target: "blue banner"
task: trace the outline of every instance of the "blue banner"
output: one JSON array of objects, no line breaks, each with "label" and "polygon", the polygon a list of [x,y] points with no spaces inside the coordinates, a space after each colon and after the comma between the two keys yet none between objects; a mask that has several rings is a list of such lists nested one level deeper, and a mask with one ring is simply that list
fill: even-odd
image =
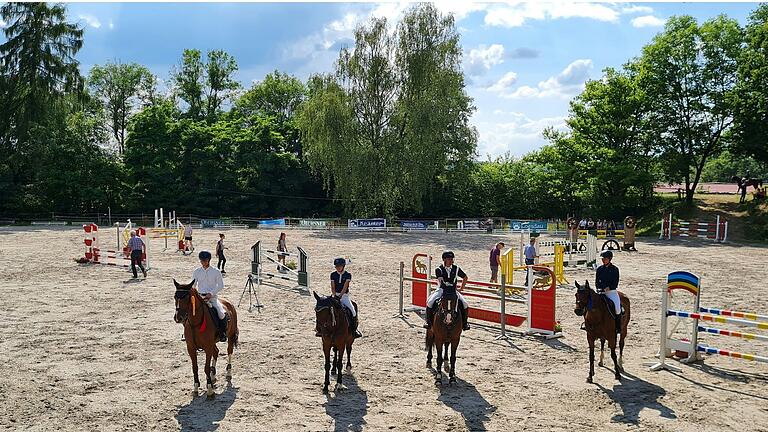
[{"label": "blue banner", "polygon": [[427,230],[431,222],[427,221],[408,220],[400,221],[400,227],[404,229],[423,230]]},{"label": "blue banner", "polygon": [[512,220],[510,223],[511,230],[516,231],[535,231],[533,232],[542,231],[547,231],[547,221],[530,221]]},{"label": "blue banner", "polygon": [[285,220],[286,219],[282,218],[281,219],[263,220],[258,222],[259,225],[277,226],[281,226],[285,225]]},{"label": "blue banner", "polygon": [[375,219],[350,219],[348,222],[348,228],[386,228],[386,219],[382,218],[377,218]]},{"label": "blue banner", "polygon": [[210,227],[214,227],[220,225],[224,225],[224,221],[220,219],[201,219],[201,225],[203,228]]}]

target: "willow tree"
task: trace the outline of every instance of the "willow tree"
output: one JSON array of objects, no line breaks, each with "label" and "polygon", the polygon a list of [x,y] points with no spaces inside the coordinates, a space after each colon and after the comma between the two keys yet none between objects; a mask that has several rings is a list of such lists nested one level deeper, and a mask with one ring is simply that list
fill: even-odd
[{"label": "willow tree", "polygon": [[358,215],[388,215],[420,212],[429,193],[438,189],[441,178],[455,166],[471,160],[475,153],[477,135],[468,121],[473,109],[471,98],[466,95],[461,67],[461,48],[453,17],[441,15],[431,4],[421,4],[410,9],[392,33],[385,19],[375,18],[355,31],[355,47],[341,49],[334,75],[311,76],[308,86],[308,98],[300,110],[298,122],[303,136],[305,156],[314,172],[322,175],[326,188],[345,201],[347,210]]}]

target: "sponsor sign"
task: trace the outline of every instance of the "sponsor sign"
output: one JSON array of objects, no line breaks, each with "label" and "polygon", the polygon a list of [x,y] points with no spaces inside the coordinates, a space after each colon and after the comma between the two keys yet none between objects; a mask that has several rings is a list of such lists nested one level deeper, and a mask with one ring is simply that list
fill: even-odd
[{"label": "sponsor sign", "polygon": [[377,218],[375,219],[350,219],[348,222],[348,227],[350,228],[363,229],[386,228],[386,219],[382,218]]},{"label": "sponsor sign", "polygon": [[210,227],[214,227],[218,226],[223,225],[226,223],[221,219],[201,219],[201,225],[203,228]]},{"label": "sponsor sign", "polygon": [[299,220],[299,225],[305,227],[310,227],[325,228],[327,225],[327,221],[325,220],[303,219]]},{"label": "sponsor sign", "polygon": [[404,220],[399,222],[402,229],[420,230],[427,230],[431,222],[427,221],[408,220]]},{"label": "sponsor sign", "polygon": [[547,231],[548,226],[546,221],[528,221],[512,220],[510,223],[510,228],[514,231],[522,231],[520,230],[529,231]]},{"label": "sponsor sign", "polygon": [[285,224],[285,219],[281,218],[282,219],[263,220],[258,222],[259,225],[278,226],[286,225]]}]

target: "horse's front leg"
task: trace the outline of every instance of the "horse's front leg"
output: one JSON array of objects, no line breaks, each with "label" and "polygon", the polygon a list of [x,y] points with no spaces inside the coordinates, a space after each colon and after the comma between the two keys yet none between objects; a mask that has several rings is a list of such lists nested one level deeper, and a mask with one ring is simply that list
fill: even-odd
[{"label": "horse's front leg", "polygon": [[333,351],[333,360],[331,364],[331,375],[335,375],[337,374],[336,367],[338,356],[338,349],[334,345],[332,349]]},{"label": "horse's front leg", "polygon": [[347,361],[346,368],[348,372],[352,370],[351,357],[352,343],[348,343],[346,347]]},{"label": "horse's front leg", "polygon": [[200,386],[198,368],[198,363],[196,347],[190,347],[188,344],[188,353],[190,357],[192,365],[192,369],[194,381],[193,395],[197,397],[199,389]]},{"label": "horse's front leg", "polygon": [[456,373],[455,369],[457,348],[459,344],[459,340],[455,340],[457,341],[451,343],[450,367],[449,378],[449,384],[456,383]]},{"label": "horse's front leg", "polygon": [[343,355],[344,347],[343,345],[335,350],[339,353],[335,365],[337,372],[337,380],[335,388],[335,391],[340,391],[342,387],[342,378],[343,372],[342,374]]},{"label": "horse's front leg", "polygon": [[601,346],[600,357],[599,359],[598,366],[603,366],[604,357],[604,353],[605,339],[600,338]]},{"label": "horse's front leg", "polygon": [[594,370],[595,352],[594,354],[595,346],[595,339],[588,336],[589,354],[589,361],[590,365],[588,377],[586,381],[588,383],[592,383],[593,381]]},{"label": "horse's front leg", "polygon": [[207,397],[211,399],[214,395],[214,391],[212,379],[211,374],[211,363],[213,354],[210,350],[205,352],[206,355],[205,372],[207,379]]},{"label": "horse's front leg", "polygon": [[442,378],[443,356],[442,341],[436,341],[436,351],[437,357],[436,370],[435,385],[440,386],[442,383]]},{"label": "horse's front leg", "polygon": [[219,352],[218,348],[214,347],[214,350],[212,355],[211,370],[211,380],[212,384],[215,384],[217,380],[216,375],[216,365],[218,358]]},{"label": "horse's front leg", "polygon": [[426,341],[426,348],[428,352],[427,356],[426,367],[428,368],[432,368],[432,357],[433,359],[432,350],[434,342],[434,337],[432,333],[431,335],[431,330],[427,330]]},{"label": "horse's front leg", "polygon": [[330,342],[323,341],[323,347],[325,363],[324,364],[325,372],[325,376],[323,389],[323,393],[328,393],[328,388],[330,380],[329,374],[331,365],[330,360],[330,348],[331,350]]},{"label": "horse's front leg", "polygon": [[446,342],[443,346],[443,350],[444,368],[445,372],[450,373],[451,371],[451,367],[449,361],[449,350],[450,342]]},{"label": "horse's front leg", "polygon": [[618,362],[616,351],[616,339],[614,336],[614,340],[609,341],[609,346],[611,353],[611,357],[613,361],[615,373],[615,379],[621,382],[621,369]]}]

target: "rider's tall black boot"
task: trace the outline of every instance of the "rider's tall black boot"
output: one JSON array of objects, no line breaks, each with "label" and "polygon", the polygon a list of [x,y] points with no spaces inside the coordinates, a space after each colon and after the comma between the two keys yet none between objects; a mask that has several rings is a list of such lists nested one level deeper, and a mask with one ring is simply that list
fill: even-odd
[{"label": "rider's tall black boot", "polygon": [[228,319],[229,317],[225,315],[224,319],[219,319],[219,334],[220,332],[219,342],[226,342],[227,340],[227,325]]},{"label": "rider's tall black boot", "polygon": [[362,336],[362,335],[358,330],[359,321],[357,316],[356,316],[352,318],[352,330],[353,338],[358,338]]},{"label": "rider's tall black boot", "polygon": [[432,309],[433,308],[427,307],[426,310],[426,321],[424,325],[424,328],[429,329],[431,329],[433,318],[434,313]]},{"label": "rider's tall black boot", "polygon": [[462,313],[463,325],[463,330],[465,330],[465,331],[470,329],[470,327],[468,323],[469,313],[469,308],[464,308]]}]

